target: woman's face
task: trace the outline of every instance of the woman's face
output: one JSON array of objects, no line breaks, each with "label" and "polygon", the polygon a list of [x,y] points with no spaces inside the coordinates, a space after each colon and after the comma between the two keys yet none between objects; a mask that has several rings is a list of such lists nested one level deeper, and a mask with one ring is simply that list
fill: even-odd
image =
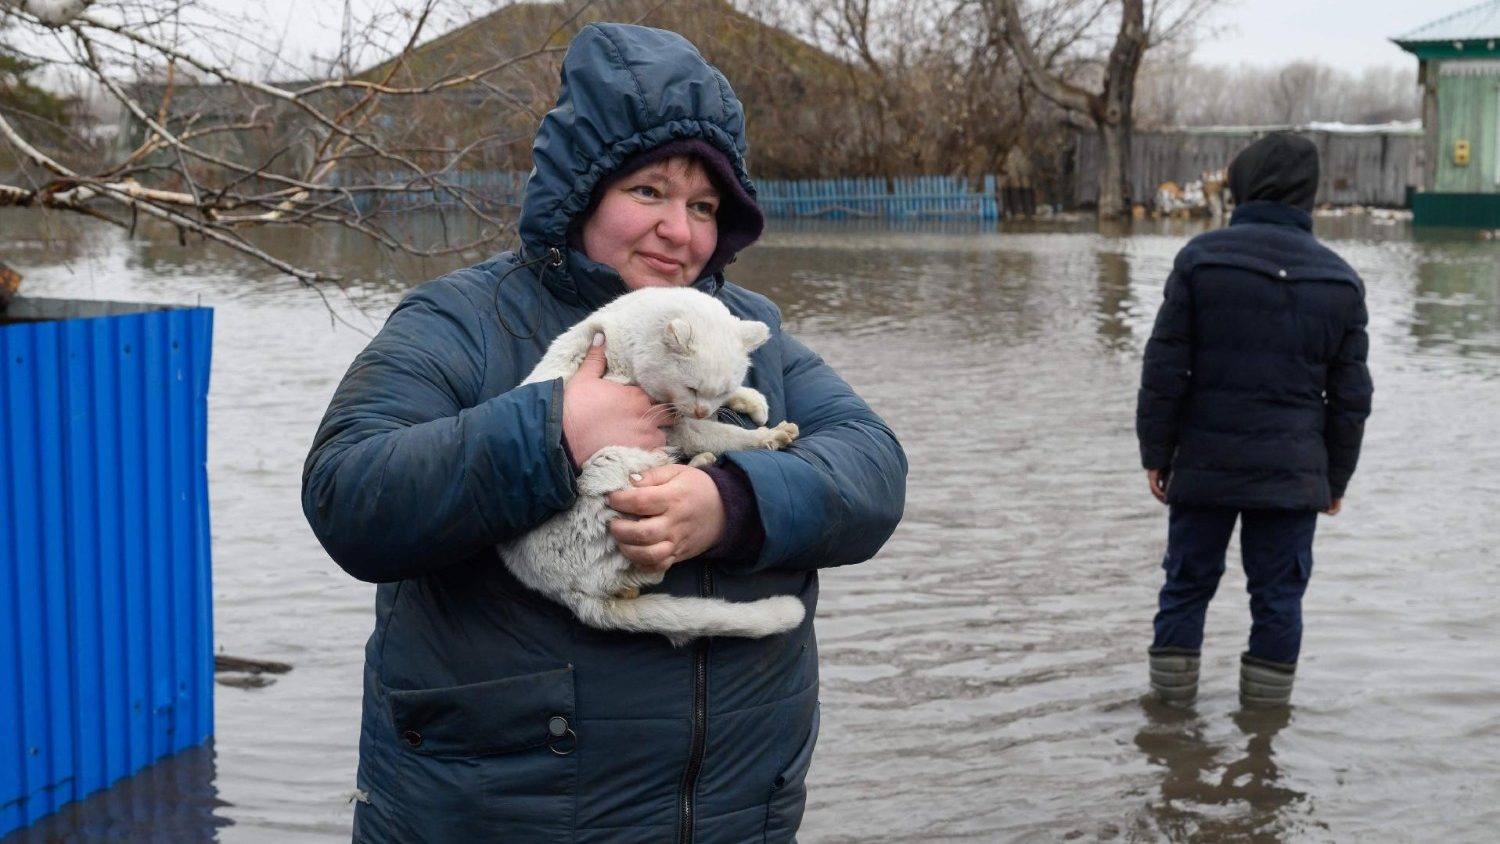
[{"label": "woman's face", "polygon": [[717,213],[721,197],[699,162],[692,157],[675,157],[644,167],[609,186],[582,230],[583,251],[590,259],[617,270],[628,288],[687,286],[696,281],[717,245]]}]

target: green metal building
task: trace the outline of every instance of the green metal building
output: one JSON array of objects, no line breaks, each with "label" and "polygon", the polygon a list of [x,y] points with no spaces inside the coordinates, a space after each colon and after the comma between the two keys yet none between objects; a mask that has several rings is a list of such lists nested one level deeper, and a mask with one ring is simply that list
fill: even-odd
[{"label": "green metal building", "polygon": [[1416,225],[1500,227],[1500,0],[1491,1],[1460,11],[1392,39],[1401,48],[1415,55],[1420,61],[1419,82],[1423,89],[1424,159],[1421,180],[1410,196]]}]

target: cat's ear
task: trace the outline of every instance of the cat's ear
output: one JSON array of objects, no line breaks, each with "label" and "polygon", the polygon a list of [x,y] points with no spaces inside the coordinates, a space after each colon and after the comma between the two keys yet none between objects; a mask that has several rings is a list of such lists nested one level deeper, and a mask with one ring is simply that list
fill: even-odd
[{"label": "cat's ear", "polygon": [[738,327],[739,333],[746,352],[751,352],[763,345],[770,337],[769,327],[765,324],[757,321],[740,320]]},{"label": "cat's ear", "polygon": [[665,324],[664,335],[665,343],[669,349],[680,354],[688,354],[692,349],[692,327],[685,319],[678,317],[670,320]]}]

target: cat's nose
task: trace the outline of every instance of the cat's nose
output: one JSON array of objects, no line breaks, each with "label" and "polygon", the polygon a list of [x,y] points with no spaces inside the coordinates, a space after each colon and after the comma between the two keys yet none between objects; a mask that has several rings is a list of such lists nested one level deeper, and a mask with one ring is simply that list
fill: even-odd
[{"label": "cat's nose", "polygon": [[711,410],[704,406],[700,405],[695,407],[693,413],[695,418],[702,419],[707,418],[711,415]]}]

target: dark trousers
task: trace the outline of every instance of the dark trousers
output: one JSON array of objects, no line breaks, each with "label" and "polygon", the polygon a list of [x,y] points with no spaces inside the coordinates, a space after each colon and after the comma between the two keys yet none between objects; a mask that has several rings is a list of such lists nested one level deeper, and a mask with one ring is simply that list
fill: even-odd
[{"label": "dark trousers", "polygon": [[1230,508],[1173,506],[1170,511],[1168,548],[1163,564],[1167,576],[1160,592],[1153,649],[1172,647],[1196,650],[1201,648],[1206,611],[1224,571],[1226,549],[1237,517],[1241,522],[1241,548],[1252,617],[1248,651],[1251,656],[1279,663],[1296,663],[1302,634],[1301,603],[1313,565],[1311,549],[1318,514],[1313,511],[1271,510],[1241,510]]}]

